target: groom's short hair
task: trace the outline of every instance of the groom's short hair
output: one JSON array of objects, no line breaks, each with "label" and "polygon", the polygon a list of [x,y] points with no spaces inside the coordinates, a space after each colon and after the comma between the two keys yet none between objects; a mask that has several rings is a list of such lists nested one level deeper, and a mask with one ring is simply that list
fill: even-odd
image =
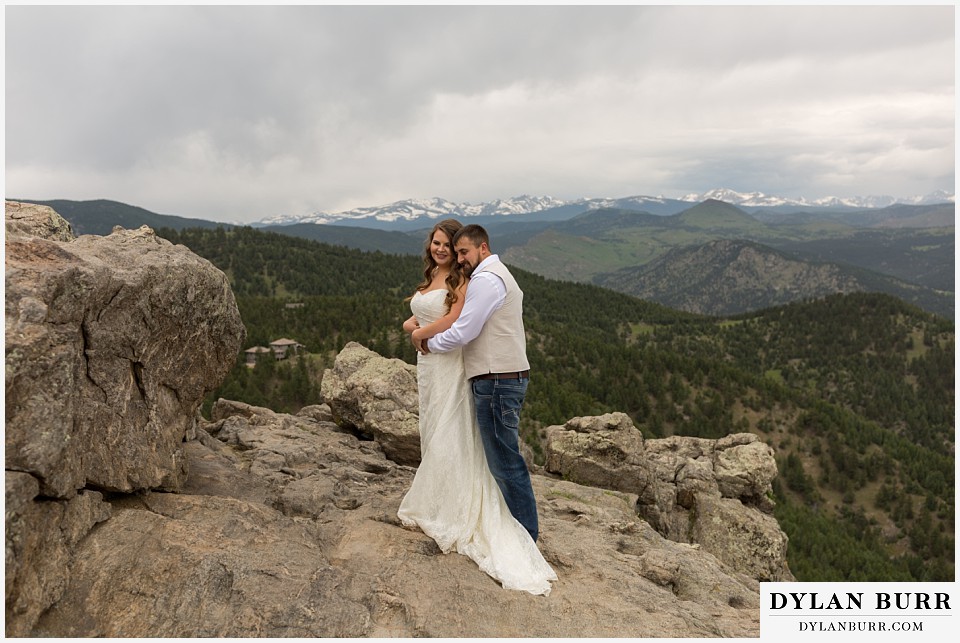
[{"label": "groom's short hair", "polygon": [[477,224],[470,224],[461,228],[455,235],[453,242],[454,246],[459,240],[464,239],[469,240],[474,247],[479,247],[484,243],[489,247],[489,236],[486,230],[481,226]]}]

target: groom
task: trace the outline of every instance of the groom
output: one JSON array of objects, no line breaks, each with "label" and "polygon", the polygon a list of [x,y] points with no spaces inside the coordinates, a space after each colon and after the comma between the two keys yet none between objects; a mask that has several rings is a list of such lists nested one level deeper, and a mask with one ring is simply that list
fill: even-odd
[{"label": "groom", "polygon": [[536,504],[527,467],[519,449],[519,418],[529,379],[529,364],[526,356],[522,306],[523,293],[506,267],[489,248],[489,238],[485,229],[472,223],[459,230],[453,240],[454,249],[465,274],[470,280],[461,314],[449,329],[427,340],[423,352],[442,353],[462,346],[465,369],[473,390],[479,429],[489,467],[513,516],[527,529],[534,541],[538,539],[538,520]]}]

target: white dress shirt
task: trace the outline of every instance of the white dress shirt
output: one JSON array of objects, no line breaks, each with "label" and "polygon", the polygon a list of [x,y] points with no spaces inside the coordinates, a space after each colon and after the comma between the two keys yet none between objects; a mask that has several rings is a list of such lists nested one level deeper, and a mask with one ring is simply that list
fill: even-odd
[{"label": "white dress shirt", "polygon": [[495,274],[480,270],[487,264],[499,261],[498,255],[493,254],[482,261],[474,270],[468,284],[463,308],[459,317],[449,329],[430,338],[426,344],[431,353],[444,353],[467,344],[477,337],[492,314],[503,305],[506,295],[506,288],[501,278]]}]

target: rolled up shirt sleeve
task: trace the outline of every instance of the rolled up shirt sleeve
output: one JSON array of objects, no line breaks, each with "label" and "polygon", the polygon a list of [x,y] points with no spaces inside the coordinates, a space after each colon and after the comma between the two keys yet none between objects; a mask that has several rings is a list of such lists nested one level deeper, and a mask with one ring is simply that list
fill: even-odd
[{"label": "rolled up shirt sleeve", "polygon": [[465,345],[477,337],[490,316],[503,304],[506,296],[506,289],[500,277],[488,272],[479,272],[472,277],[468,285],[463,308],[459,317],[449,329],[430,338],[427,342],[428,350],[433,353],[443,353]]}]

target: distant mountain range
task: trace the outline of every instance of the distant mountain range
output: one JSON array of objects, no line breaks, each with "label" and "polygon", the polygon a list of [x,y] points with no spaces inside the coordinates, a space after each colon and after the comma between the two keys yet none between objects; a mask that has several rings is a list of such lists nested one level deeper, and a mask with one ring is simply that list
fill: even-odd
[{"label": "distant mountain range", "polygon": [[306,223],[327,225],[333,224],[393,230],[414,230],[432,227],[434,222],[446,218],[455,218],[481,224],[505,220],[531,222],[560,221],[568,219],[590,210],[601,208],[618,208],[649,212],[661,215],[674,214],[690,206],[690,202],[656,197],[630,197],[619,199],[582,199],[574,201],[565,201],[548,197],[534,197],[527,195],[478,204],[455,203],[441,198],[425,199],[408,199],[381,206],[367,207],[336,213],[321,212],[302,216],[274,216],[254,223],[252,227],[270,227]]},{"label": "distant mountain range", "polygon": [[761,207],[772,208],[787,206],[806,208],[884,208],[895,204],[916,205],[928,205],[954,202],[954,195],[941,190],[927,195],[904,198],[884,196],[850,197],[827,197],[811,200],[801,198],[788,198],[767,195],[761,192],[742,193],[727,189],[719,188],[700,194],[690,194],[682,198],[683,201],[699,203],[710,199],[722,201],[743,208]]},{"label": "distant mountain range", "polygon": [[[833,292],[884,292],[952,319],[954,315],[954,204],[914,205],[896,204],[882,208],[771,206],[736,206],[716,198],[698,202],[639,197],[609,201],[612,205],[580,212],[585,203],[548,206],[555,202],[533,199],[522,207],[513,201],[511,215],[489,213],[509,209],[503,202],[458,218],[484,223],[490,233],[491,247],[508,263],[550,278],[600,285],[691,312],[730,315]],[[440,200],[423,203],[417,211],[410,201],[403,227],[391,229],[375,216],[333,224],[304,223],[262,226],[261,230],[335,245],[390,254],[420,255],[425,231],[444,211]],[[57,201],[31,201],[50,206],[70,221],[76,234],[109,234],[115,225],[133,229],[145,224],[155,229],[234,227],[226,224],[156,213],[114,201]],[[541,211],[521,213],[525,207],[544,207]],[[756,204],[757,195],[741,195]],[[746,245],[716,244],[722,240]]]},{"label": "distant mountain range", "polygon": [[569,219],[583,212],[604,208],[634,210],[659,215],[672,215],[687,209],[693,204],[709,200],[717,200],[749,210],[755,208],[789,211],[813,209],[869,209],[884,208],[895,204],[922,205],[954,202],[954,195],[939,191],[928,195],[906,198],[879,196],[842,198],[830,197],[813,200],[772,196],[758,192],[742,193],[720,187],[702,194],[689,194],[678,199],[656,196],[636,196],[620,198],[586,198],[574,200],[562,200],[547,196],[533,196],[525,195],[476,204],[456,203],[441,198],[401,200],[387,205],[364,207],[335,213],[319,212],[307,215],[283,215],[265,218],[251,225],[258,227],[299,224],[335,224],[388,229],[416,229],[430,226],[432,221],[450,217],[478,222],[507,218],[521,218],[526,221],[545,221]]}]

